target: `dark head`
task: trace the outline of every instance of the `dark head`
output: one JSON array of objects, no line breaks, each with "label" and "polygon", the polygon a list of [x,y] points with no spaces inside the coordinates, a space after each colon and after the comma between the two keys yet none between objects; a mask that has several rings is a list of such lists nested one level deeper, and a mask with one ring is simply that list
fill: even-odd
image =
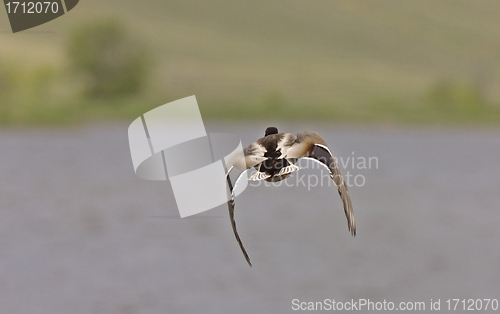
[{"label": "dark head", "polygon": [[265,132],[265,136],[271,135],[272,134],[276,134],[278,133],[278,129],[275,127],[268,127]]}]

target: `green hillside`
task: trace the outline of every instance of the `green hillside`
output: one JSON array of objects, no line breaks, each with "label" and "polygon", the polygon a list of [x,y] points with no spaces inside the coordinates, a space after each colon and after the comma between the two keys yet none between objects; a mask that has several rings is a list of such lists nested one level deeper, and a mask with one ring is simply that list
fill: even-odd
[{"label": "green hillside", "polygon": [[[146,92],[131,99],[79,101],[79,109],[71,110],[65,107],[64,112],[89,111],[106,112],[107,116],[131,116],[170,100],[196,94],[205,116],[228,118],[264,117],[270,119],[281,118],[298,118],[346,120],[445,121],[500,121],[500,2],[493,0],[468,1],[456,0],[438,1],[434,0],[420,1],[399,0],[385,1],[277,0],[273,1],[203,0],[148,1],[112,0],[84,0],[67,15],[40,27],[17,34],[11,34],[5,11],[0,13],[0,55],[2,63],[29,65],[45,64],[63,73],[67,62],[65,47],[70,28],[111,17],[123,22],[131,33],[145,45],[155,61]],[[105,102],[126,103],[102,109],[97,105]],[[96,103],[88,106],[84,102]]]}]

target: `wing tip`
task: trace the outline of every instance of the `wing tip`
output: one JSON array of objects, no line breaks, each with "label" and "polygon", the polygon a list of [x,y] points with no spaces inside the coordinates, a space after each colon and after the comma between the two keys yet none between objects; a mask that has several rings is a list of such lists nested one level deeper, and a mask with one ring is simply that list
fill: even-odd
[{"label": "wing tip", "polygon": [[234,235],[246,260],[249,266],[252,268],[252,264],[240,238],[236,228],[236,223],[234,219],[234,200],[232,203],[230,199],[230,201],[228,201],[228,206],[230,219]]},{"label": "wing tip", "polygon": [[353,237],[356,237],[356,228],[355,224],[353,224],[351,225],[348,221],[348,229]]}]

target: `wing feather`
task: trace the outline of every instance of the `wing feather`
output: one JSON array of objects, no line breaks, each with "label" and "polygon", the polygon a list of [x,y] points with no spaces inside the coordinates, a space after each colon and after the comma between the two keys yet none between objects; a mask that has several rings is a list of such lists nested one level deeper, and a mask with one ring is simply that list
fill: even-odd
[{"label": "wing feather", "polygon": [[339,195],[343,203],[344,210],[347,220],[348,228],[353,236],[357,235],[356,234],[356,228],[352,204],[351,201],[346,184],[342,175],[338,164],[336,160],[327,146],[320,144],[314,144],[309,154],[309,156],[305,157],[317,160],[329,170],[331,179],[332,179],[337,187]]},{"label": "wing feather", "polygon": [[354,237],[356,234],[356,228],[353,209],[348,190],[336,159],[331,152],[328,147],[325,140],[316,132],[310,131],[306,131],[297,134],[295,143],[287,150],[287,157],[292,158],[309,158],[319,162],[329,170],[331,179],[332,179],[337,187],[339,195],[342,201],[347,220],[348,228]]},{"label": "wing feather", "polygon": [[[239,180],[242,176],[248,169],[242,170],[235,166],[232,166],[227,172],[226,176],[226,180],[228,185],[230,194],[230,198],[227,203],[228,207],[230,220],[234,235],[246,260],[250,267],[252,266],[250,259],[243,245],[237,230],[236,223],[234,217],[235,197],[234,192],[237,184]],[[234,186],[232,183],[230,174],[231,174],[235,171],[240,171],[235,181]]]},{"label": "wing feather", "polygon": [[228,201],[229,214],[232,227],[235,237],[246,260],[250,267],[252,267],[252,265],[249,257],[244,247],[237,231],[236,224],[234,217],[234,201],[229,200],[231,201]]}]

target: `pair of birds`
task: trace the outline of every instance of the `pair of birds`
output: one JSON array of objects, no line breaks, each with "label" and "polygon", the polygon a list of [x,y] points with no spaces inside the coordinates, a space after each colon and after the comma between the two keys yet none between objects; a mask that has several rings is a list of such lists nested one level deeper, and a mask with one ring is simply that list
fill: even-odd
[{"label": "pair of birds", "polygon": [[[252,266],[250,259],[237,232],[234,216],[234,189],[240,176],[253,166],[257,171],[248,180],[265,180],[269,182],[277,182],[287,178],[291,173],[300,169],[295,164],[299,158],[308,158],[320,163],[328,169],[331,178],[337,187],[347,219],[348,228],[352,235],[356,236],[356,229],[352,205],[347,188],[337,162],[324,140],[317,132],[307,131],[296,134],[286,133],[278,133],[277,127],[268,127],[265,132],[265,136],[252,143],[239,154],[236,153],[229,158],[227,165],[226,179],[231,195],[228,205],[230,219],[236,239],[248,264]],[[230,175],[236,173],[237,177],[233,185]]]}]

